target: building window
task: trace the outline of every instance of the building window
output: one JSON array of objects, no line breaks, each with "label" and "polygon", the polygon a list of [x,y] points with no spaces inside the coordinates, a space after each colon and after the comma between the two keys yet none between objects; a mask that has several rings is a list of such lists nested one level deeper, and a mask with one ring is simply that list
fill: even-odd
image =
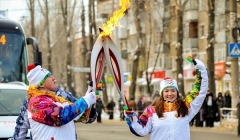
[{"label": "building window", "polygon": [[192,0],[188,1],[186,5],[185,10],[194,10],[198,9],[198,7],[197,0]]},{"label": "building window", "polygon": [[220,17],[218,16],[216,16],[215,19],[215,27],[214,28],[216,34],[218,32],[220,27],[219,26]]},{"label": "building window", "polygon": [[176,57],[172,57],[172,70],[176,70]]},{"label": "building window", "polygon": [[198,22],[189,22],[189,28],[188,29],[190,30],[186,30],[189,32],[189,38],[197,38],[198,36],[198,27],[197,29],[198,25]]},{"label": "building window", "polygon": [[164,67],[162,67],[167,69],[170,68],[171,63],[170,60],[170,56],[169,55],[165,55],[164,58]]},{"label": "building window", "polygon": [[172,33],[172,42],[175,42],[176,44],[177,40],[177,33],[178,32],[174,31]]},{"label": "building window", "polygon": [[220,30],[224,30],[226,26],[225,25],[225,19],[223,17],[220,21],[219,26]]},{"label": "building window", "polygon": [[230,14],[225,14],[225,17],[224,18],[229,20],[225,20],[226,24],[226,27],[229,28],[230,26],[230,19],[229,21]]},{"label": "building window", "polygon": [[198,33],[200,33],[199,37],[202,37],[200,38],[204,37],[204,25],[201,25],[200,28],[200,32]]},{"label": "building window", "polygon": [[128,72],[132,72],[132,62],[128,62],[127,69]]},{"label": "building window", "polygon": [[204,64],[205,62],[205,53],[198,53],[198,59],[201,60]]},{"label": "building window", "polygon": [[[154,66],[154,63],[155,61],[153,61],[153,59],[151,59],[149,60],[149,64],[148,67],[153,67]],[[155,60],[155,59],[154,60]]]},{"label": "building window", "polygon": [[160,44],[161,38],[159,30],[158,32],[157,30],[154,34],[154,42],[155,46],[156,44]]},{"label": "building window", "polygon": [[204,10],[204,8],[205,0],[199,0],[199,9],[200,11]]},{"label": "building window", "polygon": [[184,27],[184,37],[185,39],[189,37],[189,24],[187,23]]},{"label": "building window", "polygon": [[229,43],[230,41],[230,31],[226,31],[226,43]]},{"label": "building window", "polygon": [[160,43],[169,43],[169,36],[168,29],[164,29],[163,36],[163,40],[164,38],[163,42]]},{"label": "building window", "polygon": [[226,0],[225,3],[225,9],[226,11],[230,11],[230,5],[229,0]]},{"label": "building window", "polygon": [[221,61],[226,61],[226,45],[224,44],[215,44],[215,53],[217,54],[214,55],[214,59],[216,62]]},{"label": "building window", "polygon": [[128,50],[122,50],[121,52],[121,56],[123,59],[127,59],[127,54],[128,56],[127,51]]},{"label": "building window", "polygon": [[175,16],[176,14],[176,7],[174,6],[170,6],[170,16]]}]

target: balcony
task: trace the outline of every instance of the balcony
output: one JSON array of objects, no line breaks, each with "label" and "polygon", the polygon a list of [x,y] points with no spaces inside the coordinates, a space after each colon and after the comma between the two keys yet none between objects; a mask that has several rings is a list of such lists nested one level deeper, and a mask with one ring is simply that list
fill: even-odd
[{"label": "balcony", "polygon": [[198,48],[198,38],[186,38],[188,39],[183,39],[183,49],[189,49]]},{"label": "balcony", "polygon": [[196,10],[189,10],[185,12],[183,18],[183,22],[190,21],[197,21],[198,19],[198,11]]},{"label": "balcony", "polygon": [[[117,28],[119,29],[118,32],[118,38],[122,39],[127,38],[127,32],[128,34],[127,28]],[[123,18],[119,20],[120,25],[124,27],[125,27],[129,26],[127,24],[127,19],[128,18],[124,17]]]}]

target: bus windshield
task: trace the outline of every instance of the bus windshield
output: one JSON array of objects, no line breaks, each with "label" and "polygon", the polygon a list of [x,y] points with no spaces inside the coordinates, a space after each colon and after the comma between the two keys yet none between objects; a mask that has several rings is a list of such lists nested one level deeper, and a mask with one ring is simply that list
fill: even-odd
[{"label": "bus windshield", "polygon": [[26,75],[27,54],[26,49],[26,44],[24,35],[18,32],[6,31],[0,31],[0,83],[5,83],[15,81],[19,81],[23,82],[27,84]]},{"label": "bus windshield", "polygon": [[17,116],[21,107],[23,101],[26,96],[26,94],[27,90],[11,89],[0,89],[0,116],[7,116],[11,115],[12,116]]}]

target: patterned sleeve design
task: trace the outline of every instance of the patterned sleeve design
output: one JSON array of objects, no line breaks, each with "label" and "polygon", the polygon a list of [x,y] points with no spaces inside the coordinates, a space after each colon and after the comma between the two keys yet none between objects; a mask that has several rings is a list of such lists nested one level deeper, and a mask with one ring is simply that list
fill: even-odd
[{"label": "patterned sleeve design", "polygon": [[190,94],[187,95],[185,99],[185,103],[188,108],[190,108],[190,104],[199,94],[201,83],[202,78],[201,75],[200,71],[197,69],[196,72],[196,77],[195,81],[194,88],[190,93]]},{"label": "patterned sleeve design", "polygon": [[81,98],[74,103],[63,107],[58,103],[53,101],[53,99],[46,96],[36,96],[38,97],[33,97],[29,102],[29,110],[32,114],[32,119],[38,122],[51,126],[61,126],[66,124],[71,121],[76,117],[84,112],[88,107],[88,105],[85,100]]},{"label": "patterned sleeve design", "polygon": [[146,108],[141,116],[140,116],[138,121],[140,125],[141,124],[142,126],[146,126],[147,123],[149,118],[152,117],[153,113],[155,113],[155,107],[154,106],[150,106]]},{"label": "patterned sleeve design", "polygon": [[132,118],[133,120],[128,119],[130,118],[126,118],[126,121],[128,125],[131,132],[135,135],[139,137],[142,137],[150,133],[151,133],[151,118],[155,112],[155,108],[154,106],[150,106],[146,108],[143,113],[138,119],[137,116],[133,116]]},{"label": "patterned sleeve design", "polygon": [[[76,123],[80,122],[87,123],[91,123],[95,121],[98,115],[95,107],[92,107],[88,120],[86,118],[86,110],[79,119],[75,120]],[[71,102],[73,102],[77,101],[77,98],[73,96],[74,95],[70,92],[65,91],[59,88],[56,89],[56,94],[59,96],[61,96],[65,98],[67,100]]]},{"label": "patterned sleeve design", "polygon": [[65,91],[59,88],[57,88],[55,92],[56,92],[57,95],[62,97],[71,102],[73,102],[77,101],[77,98],[70,92]]}]

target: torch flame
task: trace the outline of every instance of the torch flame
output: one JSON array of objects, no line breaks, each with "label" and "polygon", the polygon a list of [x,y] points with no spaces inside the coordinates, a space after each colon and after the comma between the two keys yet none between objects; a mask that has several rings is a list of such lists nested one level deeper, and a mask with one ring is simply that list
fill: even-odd
[{"label": "torch flame", "polygon": [[124,16],[125,14],[125,12],[130,5],[130,1],[128,0],[121,0],[119,3],[119,4],[121,8],[121,9],[118,10],[114,12],[112,17],[101,26],[101,29],[104,31],[100,33],[101,36],[105,36],[110,35],[110,34],[113,30],[115,26],[120,26],[120,23],[119,25],[118,20]]}]

